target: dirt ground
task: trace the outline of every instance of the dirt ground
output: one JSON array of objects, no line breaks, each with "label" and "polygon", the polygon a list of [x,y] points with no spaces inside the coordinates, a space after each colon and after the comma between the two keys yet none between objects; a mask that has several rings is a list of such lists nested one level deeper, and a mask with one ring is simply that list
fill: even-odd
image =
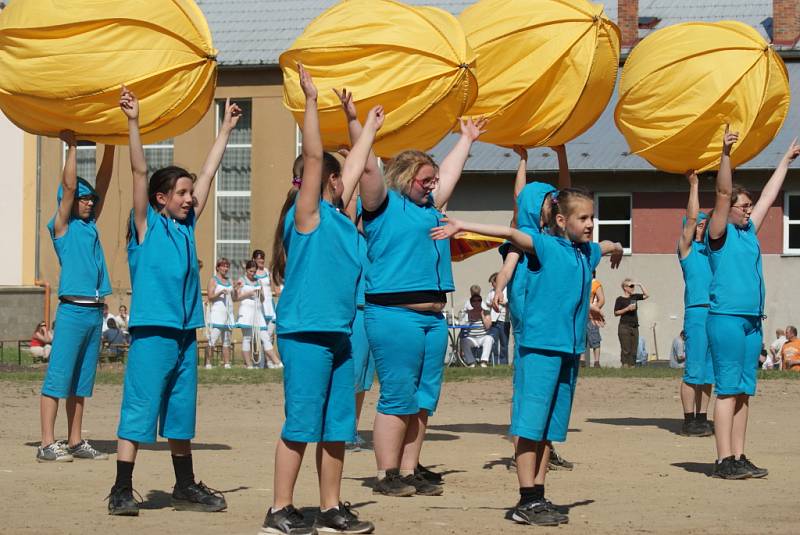
[{"label": "dirt ground", "polygon": [[[579,382],[568,440],[558,451],[577,465],[573,472],[550,472],[546,488],[549,499],[570,509],[570,525],[554,528],[523,527],[503,518],[517,497],[516,475],[506,468],[512,448],[505,438],[511,386],[506,379],[445,384],[439,411],[432,419],[422,461],[447,474],[443,497],[388,498],[371,494],[375,459],[370,451],[350,453],[346,459],[343,498],[353,503],[361,517],[375,522],[379,534],[531,532],[588,533],[798,533],[796,497],[800,473],[797,461],[799,381],[762,381],[752,407],[748,437],[748,456],[772,472],[766,480],[724,481],[707,477],[714,454],[713,438],[684,438],[677,434],[681,421],[676,380],[588,378]],[[210,486],[227,492],[228,512],[211,514],[172,511],[168,502],[174,478],[165,442],[140,452],[133,482],[146,501],[138,518],[108,517],[104,499],[114,479],[114,456],[108,461],[83,461],[56,465],[35,463],[35,446],[39,440],[38,383],[0,382],[0,402],[4,423],[0,431],[0,493],[3,497],[0,532],[18,534],[41,533],[191,533],[257,533],[271,498],[273,451],[282,421],[282,391],[280,385],[200,386],[194,472]],[[114,451],[120,386],[97,386],[85,420],[85,435],[105,451]],[[307,454],[294,501],[310,517],[318,496],[312,456]],[[369,394],[362,429],[370,429],[376,392]],[[66,436],[65,422],[59,417],[57,435]]]}]

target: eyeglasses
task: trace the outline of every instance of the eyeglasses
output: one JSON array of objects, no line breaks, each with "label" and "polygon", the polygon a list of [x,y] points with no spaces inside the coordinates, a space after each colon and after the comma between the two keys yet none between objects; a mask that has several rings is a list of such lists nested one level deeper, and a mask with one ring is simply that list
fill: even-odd
[{"label": "eyeglasses", "polygon": [[82,196],[78,197],[78,201],[87,204],[91,202],[93,203],[95,199],[94,196],[90,195],[84,195],[86,196]]},{"label": "eyeglasses", "polygon": [[439,181],[439,176],[423,180],[415,179],[414,178],[414,182],[418,184],[421,188],[428,189],[434,189],[438,185]]},{"label": "eyeglasses", "polygon": [[738,208],[744,212],[749,212],[753,210],[753,204],[746,204],[742,205],[732,205],[732,208]]},{"label": "eyeglasses", "polygon": [[633,288],[636,286],[633,284],[629,284],[625,286],[629,288]]}]

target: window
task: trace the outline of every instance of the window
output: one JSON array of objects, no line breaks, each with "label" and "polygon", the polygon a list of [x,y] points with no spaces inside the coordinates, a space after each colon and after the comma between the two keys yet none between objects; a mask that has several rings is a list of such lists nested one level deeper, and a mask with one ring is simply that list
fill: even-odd
[{"label": "window", "polygon": [[596,194],[595,199],[595,217],[594,240],[599,241],[608,240],[621,243],[626,255],[631,253],[632,206],[630,194]]},{"label": "window", "polygon": [[[77,148],[77,175],[85,180],[94,186],[96,177],[96,147],[95,142],[79,140]],[[63,149],[62,154],[62,162],[66,162],[67,144],[62,144]]]},{"label": "window", "polygon": [[800,255],[800,192],[785,192],[783,222],[784,226],[783,233],[783,250],[784,254],[796,254]]},{"label": "window", "polygon": [[[251,123],[252,111],[252,102],[248,100],[234,100],[242,110],[242,116],[231,135],[215,181],[216,193],[215,244],[216,260],[223,256],[231,261],[231,278],[237,278],[243,274],[246,261],[250,259],[251,197],[250,185],[251,180],[252,127]],[[224,100],[216,102],[217,116],[217,133],[224,115]]]},{"label": "window", "polygon": [[171,138],[159,142],[146,145],[143,146],[145,156],[147,163],[147,173],[148,179],[158,169],[172,165],[174,160],[174,140]]}]

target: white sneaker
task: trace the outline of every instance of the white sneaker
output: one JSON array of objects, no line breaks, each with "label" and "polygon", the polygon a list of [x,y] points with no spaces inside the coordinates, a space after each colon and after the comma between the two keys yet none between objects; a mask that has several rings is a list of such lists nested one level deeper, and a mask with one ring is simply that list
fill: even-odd
[{"label": "white sneaker", "polygon": [[206,364],[205,367],[205,369],[213,369],[213,365],[211,364]]},{"label": "white sneaker", "polygon": [[277,363],[279,364],[274,365],[274,368],[279,369],[285,368],[282,362]]},{"label": "white sneaker", "polygon": [[45,447],[38,447],[36,456],[37,462],[73,462],[73,457],[60,442],[55,442]]},{"label": "white sneaker", "polygon": [[255,367],[253,366],[246,366],[246,369],[253,370],[251,369],[255,369]]},{"label": "white sneaker", "polygon": [[223,367],[225,369],[231,369],[231,364],[229,363],[225,363]]}]

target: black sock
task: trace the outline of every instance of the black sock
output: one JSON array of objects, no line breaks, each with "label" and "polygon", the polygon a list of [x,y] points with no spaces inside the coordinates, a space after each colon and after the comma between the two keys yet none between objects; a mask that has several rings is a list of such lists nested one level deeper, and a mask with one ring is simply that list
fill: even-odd
[{"label": "black sock", "polygon": [[684,413],[684,421],[685,423],[689,423],[695,419],[695,414],[693,413]]},{"label": "black sock", "polygon": [[544,485],[535,485],[532,487],[520,487],[519,491],[520,493],[520,504],[525,504],[534,502],[539,501],[544,499]]},{"label": "black sock", "polygon": [[172,455],[172,459],[176,480],[176,487],[183,489],[193,484],[194,484],[194,476],[193,471],[192,454],[182,456],[178,456]]},{"label": "black sock", "polygon": [[707,420],[707,413],[697,413],[695,418],[697,419],[695,420],[701,423],[705,423]]},{"label": "black sock", "polygon": [[117,468],[116,479],[114,484],[114,488],[132,488],[132,475],[134,467],[134,462],[121,461],[117,460],[116,464]]}]

